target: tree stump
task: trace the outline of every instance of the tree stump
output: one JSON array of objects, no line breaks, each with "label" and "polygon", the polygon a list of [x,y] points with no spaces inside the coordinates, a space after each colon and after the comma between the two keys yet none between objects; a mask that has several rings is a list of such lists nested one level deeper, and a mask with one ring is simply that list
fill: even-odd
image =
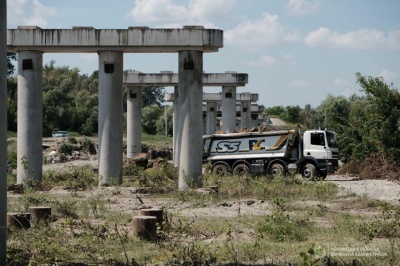
[{"label": "tree stump", "polygon": [[43,222],[47,224],[50,221],[51,217],[51,208],[49,207],[30,207],[29,210],[29,212],[31,216],[31,221],[36,224],[36,223]]},{"label": "tree stump", "polygon": [[160,225],[162,224],[163,220],[163,211],[162,209],[158,209],[152,208],[154,209],[142,209],[139,211],[139,215],[142,216],[154,216],[158,219],[157,220],[156,222]]},{"label": "tree stump", "polygon": [[152,240],[156,239],[157,235],[157,229],[156,225],[157,221],[157,217],[153,216],[134,216],[132,222],[133,220],[133,231],[135,235],[147,240]]},{"label": "tree stump", "polygon": [[7,213],[7,225],[8,227],[12,227],[22,229],[30,228],[31,227],[30,220],[30,213]]}]

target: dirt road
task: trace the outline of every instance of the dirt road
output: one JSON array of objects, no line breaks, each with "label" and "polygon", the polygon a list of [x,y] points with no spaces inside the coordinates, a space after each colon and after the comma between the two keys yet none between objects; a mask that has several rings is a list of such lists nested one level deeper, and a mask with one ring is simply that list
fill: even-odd
[{"label": "dirt road", "polygon": [[387,202],[393,204],[400,205],[400,184],[396,183],[392,181],[384,180],[360,180],[356,177],[353,177],[341,175],[331,175],[326,178],[326,181],[334,183],[338,185],[341,189],[341,193],[347,194],[348,193],[354,193],[358,195],[366,194],[370,198],[376,199]]}]

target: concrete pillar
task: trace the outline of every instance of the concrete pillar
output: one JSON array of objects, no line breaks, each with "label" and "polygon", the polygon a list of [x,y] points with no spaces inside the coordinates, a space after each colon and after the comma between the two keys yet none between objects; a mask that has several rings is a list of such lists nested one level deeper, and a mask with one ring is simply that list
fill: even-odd
[{"label": "concrete pillar", "polygon": [[207,106],[206,129],[206,134],[212,134],[216,132],[216,126],[217,120],[216,122],[217,114],[217,103],[215,102],[207,102]]},{"label": "concrete pillar", "polygon": [[178,97],[178,86],[175,86],[174,89],[174,95],[173,100],[174,98],[173,109],[173,157],[174,167],[178,167],[179,165],[179,148],[178,144],[179,142],[177,138],[178,134],[179,136],[177,129],[178,122],[179,109],[176,107],[179,105],[178,102],[179,98]]},{"label": "concrete pillar", "polygon": [[20,51],[18,54],[18,103],[17,120],[18,118],[17,133],[17,184],[23,184],[29,179],[37,181],[41,181],[42,175],[42,148],[43,106],[42,83],[42,62],[43,56],[42,52],[36,51]]},{"label": "concrete pillar", "polygon": [[251,102],[242,102],[241,105],[241,129],[248,128],[252,127],[251,126]]},{"label": "concrete pillar", "polygon": [[179,190],[186,190],[189,186],[186,181],[188,181],[192,184],[197,184],[197,179],[202,173],[202,122],[202,105],[203,91],[202,86],[203,64],[203,51],[179,51],[179,70],[178,101],[176,101],[179,114],[177,124],[177,139],[179,147]]},{"label": "concrete pillar", "polygon": [[141,152],[141,127],[142,105],[142,88],[139,86],[129,86],[127,89],[127,158],[133,158],[133,156]]},{"label": "concrete pillar", "polygon": [[99,54],[99,123],[98,127],[99,141],[98,139],[99,155],[98,159],[99,183],[100,186],[111,184],[122,184],[122,168],[123,146],[123,107],[123,53],[118,51],[101,51]]},{"label": "concrete pillar", "polygon": [[202,135],[205,135],[206,133],[206,129],[207,131],[206,126],[206,121],[207,123],[206,119],[207,120],[205,115],[203,115],[202,118]]},{"label": "concrete pillar", "polygon": [[6,77],[7,69],[7,22],[7,0],[0,0],[0,265],[6,265],[6,253],[7,231],[7,172],[6,167],[7,155],[7,107],[7,75]]},{"label": "concrete pillar", "polygon": [[222,131],[226,133],[232,132],[232,131],[236,129],[236,87],[232,86],[223,86],[222,89]]}]

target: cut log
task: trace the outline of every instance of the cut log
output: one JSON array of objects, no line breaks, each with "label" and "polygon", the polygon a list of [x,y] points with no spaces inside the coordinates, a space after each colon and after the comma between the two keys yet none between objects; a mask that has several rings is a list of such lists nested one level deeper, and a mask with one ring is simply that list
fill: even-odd
[{"label": "cut log", "polygon": [[29,210],[29,212],[31,216],[31,220],[34,224],[35,223],[43,222],[47,224],[51,219],[51,208],[49,207],[30,207]]},{"label": "cut log", "polygon": [[132,221],[133,221],[133,234],[147,240],[155,240],[157,236],[157,227],[156,225],[157,221],[157,217],[153,216],[135,216]]},{"label": "cut log", "polygon": [[161,209],[151,208],[153,209],[142,209],[139,211],[139,215],[142,216],[153,216],[157,217],[157,222],[160,226],[163,222],[163,210]]},{"label": "cut log", "polygon": [[7,213],[7,225],[8,227],[12,227],[22,229],[30,228],[31,227],[30,220],[30,213]]}]

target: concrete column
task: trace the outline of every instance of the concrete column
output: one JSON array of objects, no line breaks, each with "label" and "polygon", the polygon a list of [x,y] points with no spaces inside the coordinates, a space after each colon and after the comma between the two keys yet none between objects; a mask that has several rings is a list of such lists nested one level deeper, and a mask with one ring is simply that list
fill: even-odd
[{"label": "concrete column", "polygon": [[249,102],[242,102],[241,105],[241,129],[248,128],[252,127],[251,126],[251,103]]},{"label": "concrete column", "polygon": [[23,184],[30,179],[37,181],[41,181],[42,175],[42,139],[43,135],[42,131],[43,123],[43,106],[42,83],[42,60],[43,56],[42,52],[36,51],[20,51],[18,54],[18,103],[17,120],[18,118],[17,133],[17,184]]},{"label": "concrete column", "polygon": [[133,158],[133,156],[141,152],[141,127],[142,105],[142,88],[139,86],[131,86],[127,88],[127,158]]},{"label": "concrete column", "polygon": [[7,99],[7,60],[7,0],[0,0],[0,265],[6,265],[6,254],[7,232],[7,172],[6,168],[7,154]]},{"label": "concrete column", "polygon": [[175,86],[174,89],[174,93],[173,100],[174,98],[173,107],[173,157],[174,167],[178,167],[179,165],[179,147],[177,144],[180,142],[177,140],[177,136],[179,135],[177,130],[179,110],[177,107],[178,105],[178,86]]},{"label": "concrete column", "polygon": [[205,135],[206,133],[207,128],[206,127],[206,121],[207,123],[206,119],[207,121],[206,115],[203,115],[202,118],[202,135]]},{"label": "concrete column", "polygon": [[99,54],[99,122],[98,129],[99,138],[98,142],[99,148],[98,166],[99,172],[99,185],[118,184],[122,184],[122,168],[123,146],[123,101],[123,53],[116,51],[101,51]]},{"label": "concrete column", "polygon": [[236,129],[236,87],[232,86],[223,86],[222,89],[222,131],[226,133],[232,132],[232,131]]},{"label": "concrete column", "polygon": [[216,132],[216,126],[217,120],[216,122],[217,114],[217,103],[215,102],[207,102],[207,106],[206,129],[206,134],[212,134]]},{"label": "concrete column", "polygon": [[179,69],[178,102],[177,109],[179,113],[177,127],[177,139],[179,147],[179,190],[185,190],[190,186],[185,182],[188,181],[192,184],[197,184],[197,179],[202,173],[202,103],[203,91],[202,86],[203,64],[203,51],[179,51]]}]

